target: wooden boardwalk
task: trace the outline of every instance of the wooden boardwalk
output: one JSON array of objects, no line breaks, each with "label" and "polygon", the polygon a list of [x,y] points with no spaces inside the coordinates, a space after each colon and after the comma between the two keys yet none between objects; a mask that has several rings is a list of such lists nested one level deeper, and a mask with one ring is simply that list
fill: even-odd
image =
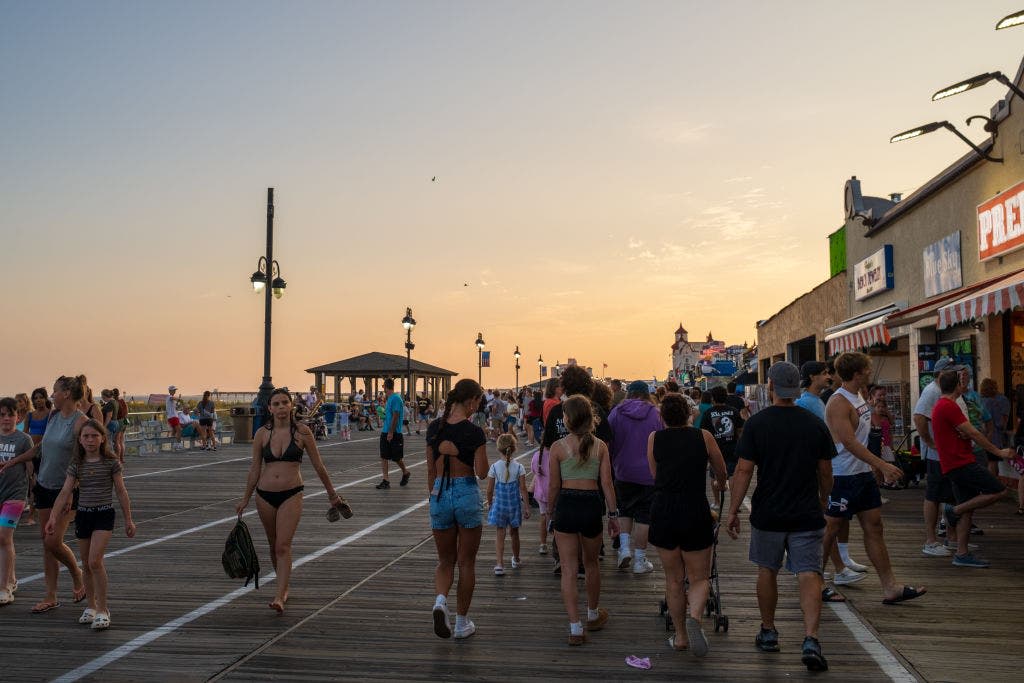
[{"label": "wooden boardwalk", "polygon": [[[478,559],[477,587],[471,613],[479,632],[467,641],[442,640],[433,636],[430,618],[435,558],[425,501],[427,491],[421,436],[406,437],[413,477],[409,487],[378,491],[377,434],[354,433],[361,441],[323,444],[323,453],[332,477],[356,510],[354,518],[331,525],[325,518],[325,495],[309,465],[304,463],[306,506],[294,547],[296,562],[287,612],[280,617],[266,607],[275,587],[268,579],[256,592],[223,575],[219,558],[249,462],[247,446],[230,446],[216,453],[191,452],[129,458],[127,482],[139,529],[135,539],[127,539],[119,526],[108,551],[113,628],[97,633],[77,624],[82,605],[70,605],[70,580],[61,574],[61,608],[40,616],[28,612],[43,592],[37,527],[20,527],[16,533],[20,587],[15,604],[0,608],[4,633],[3,680],[23,682],[51,680],[428,680],[575,679],[646,680],[796,680],[813,678],[798,661],[802,630],[794,579],[780,575],[779,627],[783,653],[762,655],[751,644],[759,623],[754,592],[755,569],[746,559],[748,534],[734,542],[724,537],[719,549],[724,610],[731,620],[729,633],[709,633],[712,650],[703,660],[669,650],[657,606],[664,585],[655,554],[655,573],[636,577],[604,561],[602,604],[612,613],[608,626],[581,649],[566,646],[567,624],[550,559],[537,556],[537,518],[524,524],[524,568],[494,578],[493,531],[486,530]],[[1007,502],[980,514],[982,555],[994,561],[992,570],[955,569],[945,560],[920,554],[920,489],[890,493],[884,511],[890,548],[899,579],[928,585],[930,595],[906,605],[883,607],[876,575],[846,590],[849,606],[824,609],[821,639],[832,668],[826,675],[837,681],[922,680],[945,681],[1022,680],[1018,639],[1024,628],[1024,522]],[[271,567],[258,519],[248,517],[265,568]],[[628,655],[649,656],[654,666],[645,672],[624,664]],[[854,530],[854,557],[866,561]]]}]

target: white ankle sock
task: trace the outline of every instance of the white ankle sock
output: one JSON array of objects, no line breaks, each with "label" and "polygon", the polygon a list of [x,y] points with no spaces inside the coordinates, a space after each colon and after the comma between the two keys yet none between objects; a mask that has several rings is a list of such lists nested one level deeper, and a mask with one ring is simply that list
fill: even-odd
[{"label": "white ankle sock", "polygon": [[625,550],[627,552],[629,551],[630,543],[630,533],[620,533],[619,536],[620,544],[620,548]]},{"label": "white ankle sock", "polygon": [[845,564],[849,564],[851,560],[849,554],[849,543],[837,543],[838,551],[842,560]]},{"label": "white ankle sock", "polygon": [[442,594],[438,594],[435,601],[435,605],[439,605],[446,606],[446,596]]},{"label": "white ankle sock", "polygon": [[646,560],[646,549],[636,548],[633,553],[634,557],[634,562],[641,562]]},{"label": "white ankle sock", "polygon": [[577,621],[578,622],[570,622],[570,631],[571,635],[578,636],[583,635],[583,627],[581,622]]},{"label": "white ankle sock", "polygon": [[468,621],[468,617],[464,615],[456,615],[456,619],[455,626],[457,628],[463,628]]},{"label": "white ankle sock", "polygon": [[588,613],[588,621],[593,621],[599,618],[599,609],[589,609],[589,607],[587,611]]}]

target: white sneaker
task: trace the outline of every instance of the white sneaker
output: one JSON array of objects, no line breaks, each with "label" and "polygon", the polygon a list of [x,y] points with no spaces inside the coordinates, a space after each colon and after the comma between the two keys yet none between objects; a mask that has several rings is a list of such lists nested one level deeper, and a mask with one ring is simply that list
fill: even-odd
[{"label": "white sneaker", "polygon": [[632,561],[632,554],[628,547],[620,547],[617,554],[617,565],[619,569],[626,569]]},{"label": "white sneaker", "polygon": [[854,572],[863,573],[868,571],[870,568],[851,559],[844,563],[846,567],[854,571]]},{"label": "white sneaker", "polygon": [[11,603],[14,601],[14,597],[10,591],[6,589],[2,589],[4,590],[0,590],[0,605],[6,605]]},{"label": "white sneaker", "polygon": [[496,565],[493,570],[495,576],[503,576],[504,574],[504,569],[502,565]]},{"label": "white sneaker", "polygon": [[633,562],[632,572],[637,575],[649,573],[653,571],[653,564],[649,561],[645,559],[638,559]]},{"label": "white sneaker", "polygon": [[511,564],[512,568],[515,569],[519,569],[522,565],[521,561],[516,557],[512,557]]},{"label": "white sneaker", "polygon": [[927,543],[923,546],[922,551],[923,554],[931,556],[944,557],[948,557],[951,553],[949,549],[943,543],[937,542]]},{"label": "white sneaker", "polygon": [[454,638],[459,639],[464,639],[473,635],[476,630],[475,624],[469,619],[467,619],[463,627],[457,627],[454,631]]},{"label": "white sneaker", "polygon": [[[827,582],[833,580],[833,573],[831,572],[825,571],[822,576],[823,580],[823,581]],[[797,577],[799,578],[798,574]]]},{"label": "white sneaker", "polygon": [[437,636],[441,638],[448,638],[452,636],[450,615],[446,603],[435,603],[432,612],[434,627],[434,631]]},{"label": "white sneaker", "polygon": [[866,578],[866,574],[857,572],[847,567],[843,569],[843,571],[836,573],[834,577],[834,582],[837,586],[842,585],[848,585],[856,583]]},{"label": "white sneaker", "polygon": [[538,551],[539,556],[540,555],[547,555],[548,553],[548,545],[545,543],[541,544],[540,545]]}]

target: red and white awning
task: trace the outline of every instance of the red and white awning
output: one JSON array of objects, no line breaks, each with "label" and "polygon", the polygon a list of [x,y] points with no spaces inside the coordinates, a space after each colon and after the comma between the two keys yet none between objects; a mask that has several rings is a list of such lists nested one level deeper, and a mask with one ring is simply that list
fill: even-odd
[{"label": "red and white awning", "polygon": [[826,335],[824,340],[829,343],[829,356],[871,346],[875,344],[887,344],[891,342],[891,338],[885,323],[890,311],[881,315],[858,324]]},{"label": "red and white awning", "polygon": [[972,319],[1000,313],[1024,306],[1024,275],[1016,273],[985,288],[955,301],[938,309],[938,329],[945,329]]}]

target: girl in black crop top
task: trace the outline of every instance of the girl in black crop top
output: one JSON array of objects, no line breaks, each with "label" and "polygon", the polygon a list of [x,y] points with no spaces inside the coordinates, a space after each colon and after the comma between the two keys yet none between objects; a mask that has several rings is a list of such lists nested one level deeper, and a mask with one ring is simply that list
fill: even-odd
[{"label": "girl in black crop top", "polygon": [[241,517],[255,491],[257,495],[257,511],[266,532],[274,568],[277,573],[277,595],[268,606],[282,613],[287,600],[291,566],[291,543],[302,513],[303,501],[301,494],[303,487],[300,468],[303,452],[308,453],[310,462],[328,494],[331,505],[347,512],[351,517],[351,509],[335,490],[319,453],[311,429],[295,421],[291,396],[286,390],[278,389],[271,393],[269,408],[271,420],[254,434],[252,460],[249,471],[245,494],[235,510]]},{"label": "girl in black crop top", "polygon": [[431,526],[439,560],[434,576],[436,598],[432,613],[435,634],[443,638],[467,638],[475,632],[475,626],[467,614],[475,585],[475,574],[460,574],[455,628],[452,627],[447,598],[454,582],[455,565],[473,567],[482,535],[482,508],[478,480],[485,479],[488,469],[485,434],[467,419],[477,408],[483,391],[474,380],[462,379],[448,395],[444,415],[431,423],[426,434]]}]

